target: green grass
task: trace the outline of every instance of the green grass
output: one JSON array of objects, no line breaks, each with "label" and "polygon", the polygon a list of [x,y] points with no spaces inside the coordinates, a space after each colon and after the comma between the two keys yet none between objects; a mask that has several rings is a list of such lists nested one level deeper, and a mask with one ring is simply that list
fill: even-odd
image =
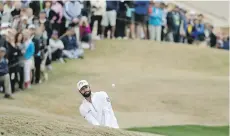
[{"label": "green grass", "polygon": [[143,127],[129,128],[126,130],[134,131],[145,132],[157,134],[168,136],[228,136],[229,134],[229,126],[209,126],[191,125],[184,125],[182,126],[169,126],[151,127]]}]

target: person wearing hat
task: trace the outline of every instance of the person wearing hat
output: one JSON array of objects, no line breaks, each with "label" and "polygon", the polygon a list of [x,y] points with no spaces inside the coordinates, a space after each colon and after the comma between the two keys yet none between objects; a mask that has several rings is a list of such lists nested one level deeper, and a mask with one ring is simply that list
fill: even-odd
[{"label": "person wearing hat", "polygon": [[5,94],[4,98],[11,99],[13,98],[12,95],[11,85],[9,73],[8,63],[6,59],[4,58],[6,53],[6,49],[4,47],[0,47],[0,82],[4,82],[3,87],[4,85],[5,90]]},{"label": "person wearing hat", "polygon": [[112,104],[111,106],[111,101],[107,93],[102,91],[93,93],[91,90],[89,83],[85,80],[81,80],[77,83],[77,87],[79,92],[84,98],[84,99],[81,104],[79,109],[80,111],[81,116],[83,116],[90,124],[99,126],[103,126],[113,128],[119,128],[119,126],[117,122],[117,120],[113,111]]}]

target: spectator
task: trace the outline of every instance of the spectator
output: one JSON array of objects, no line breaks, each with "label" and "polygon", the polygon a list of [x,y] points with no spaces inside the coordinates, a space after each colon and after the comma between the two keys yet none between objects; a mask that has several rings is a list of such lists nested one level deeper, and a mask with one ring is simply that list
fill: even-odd
[{"label": "spectator", "polygon": [[17,48],[15,40],[15,34],[12,29],[9,32],[8,37],[9,35],[9,41],[8,41],[9,43],[7,57],[9,61],[8,66],[9,64],[9,72],[11,84],[12,93],[16,92],[15,91],[15,85],[17,82],[17,78],[16,78],[19,68],[19,58],[21,54],[21,53],[20,49]]},{"label": "spectator", "polygon": [[41,58],[40,45],[40,41],[36,35],[36,29],[34,25],[32,23],[28,28],[31,34],[31,38],[33,43],[34,43],[34,63],[35,71],[32,71],[32,79],[31,83],[33,84],[33,83],[37,84],[40,83],[40,70]]},{"label": "spectator", "polygon": [[64,62],[62,55],[62,52],[64,48],[64,46],[63,42],[59,39],[58,32],[59,31],[54,30],[52,34],[52,36],[50,40],[49,41],[50,44],[49,44],[51,48],[52,56],[52,60],[57,61],[55,60],[59,60],[61,63],[65,63]]},{"label": "spectator", "polygon": [[51,1],[45,1],[44,4],[44,10],[46,14],[46,18],[49,20],[52,25],[53,26],[56,22],[58,19],[58,17],[55,11],[51,9],[52,3]]},{"label": "spectator", "polygon": [[167,33],[167,22],[166,18],[167,14],[167,10],[166,7],[167,7],[162,1],[160,5],[160,6],[163,11],[163,16],[162,14],[163,18],[162,16],[162,21],[161,36],[161,41],[164,41]]},{"label": "spectator", "polygon": [[173,12],[173,7],[172,6],[168,6],[168,9],[166,10],[168,10],[166,18],[167,22],[167,37],[166,41],[173,42],[174,42],[173,32],[174,28]]},{"label": "spectator", "polygon": [[81,19],[80,26],[80,33],[81,41],[86,43],[89,44],[90,48],[90,49],[94,49],[94,46],[92,42],[92,36],[89,24],[86,17],[84,17]]},{"label": "spectator", "polygon": [[34,24],[36,28],[40,27],[40,21],[38,17],[34,17],[33,20],[33,24]]},{"label": "spectator", "polygon": [[229,37],[225,37],[223,41],[223,45],[222,49],[229,50],[229,43],[230,45],[229,41]]},{"label": "spectator", "polygon": [[75,58],[79,58],[83,59],[83,50],[79,48],[79,44],[77,42],[76,37],[74,32],[74,28],[70,28],[72,27],[68,28],[66,33],[61,39],[64,45],[63,55],[68,58],[75,59]]},{"label": "spectator", "polygon": [[205,30],[205,26],[203,22],[203,15],[200,14],[198,17],[198,21],[197,19],[198,23],[195,25],[196,29],[199,43],[200,42],[201,42],[205,40],[205,32],[204,34]]},{"label": "spectator", "polygon": [[78,1],[73,1],[67,0],[69,1],[65,2],[64,9],[64,15],[66,19],[66,25],[65,25],[67,29],[70,25],[70,27],[74,27],[75,34],[76,36],[77,44],[80,44],[80,37],[79,30],[79,26],[78,24],[81,17],[82,6],[80,2]]},{"label": "spectator", "polygon": [[12,17],[19,16],[21,11],[21,2],[16,1],[14,4],[14,8],[15,7],[13,11],[11,13]]},{"label": "spectator", "polygon": [[19,58],[18,71],[17,71],[19,74],[19,78],[17,73],[16,75],[16,78],[19,84],[19,89],[23,90],[24,89],[23,85],[24,81],[24,69],[23,60],[24,62],[23,54],[24,48],[23,41],[23,37],[22,33],[17,33],[15,36],[15,41],[17,49],[21,50],[20,51],[19,54]]},{"label": "spectator", "polygon": [[183,10],[183,9],[180,9],[181,20],[180,31],[179,29],[180,33],[180,37],[181,37],[180,41],[183,43],[187,42],[186,41],[186,37],[187,27],[188,22],[187,24],[186,13],[187,12]]},{"label": "spectator", "polygon": [[97,22],[97,37],[95,38],[100,39],[102,32],[101,33],[102,29],[101,25],[102,17],[102,16],[105,12],[106,5],[105,0],[90,0],[91,3],[92,13],[90,25],[91,30],[93,31],[94,27],[94,24],[96,20]]},{"label": "spectator", "polygon": [[199,44],[200,41],[204,40],[205,37],[204,32],[204,26],[202,23],[201,25],[198,19],[195,20],[195,25],[193,26],[193,30],[192,34],[195,40],[196,44]]},{"label": "spectator", "polygon": [[91,13],[91,8],[90,10],[91,4],[90,6],[90,1],[79,0],[80,3],[82,8],[81,15],[81,16],[85,16],[85,17],[89,18],[89,16]]},{"label": "spectator", "polygon": [[187,40],[188,44],[192,44],[194,40],[194,38],[192,34],[193,32],[194,26],[192,22],[190,21],[188,21],[186,33],[188,34],[186,34],[187,36]]},{"label": "spectator", "polygon": [[149,29],[150,39],[152,40],[161,41],[161,32],[163,20],[162,17],[163,19],[163,11],[161,7],[160,8],[160,3],[156,2],[155,1],[154,6],[151,7],[152,12],[150,13],[149,22]]},{"label": "spectator", "polygon": [[8,49],[8,43],[6,39],[6,36],[8,32],[7,30],[9,29],[9,24],[7,23],[2,23],[1,26],[0,42],[0,47],[4,47],[6,50],[7,53]]},{"label": "spectator", "polygon": [[31,0],[21,0],[23,10],[25,10],[29,7]]},{"label": "spectator", "polygon": [[31,40],[31,35],[29,30],[24,30],[23,32],[23,36],[24,40],[23,40],[25,48],[24,59],[25,59],[24,64],[24,79],[25,87],[26,89],[32,87],[30,86],[31,82],[31,71],[33,67],[33,57],[35,50],[34,44]]},{"label": "spectator", "polygon": [[33,10],[33,14],[34,16],[38,17],[41,10],[43,10],[43,0],[35,1],[33,0],[29,3],[29,7]]},{"label": "spectator", "polygon": [[29,24],[28,23],[28,16],[24,15],[24,17],[23,15],[19,23],[18,30],[21,31],[28,28]]},{"label": "spectator", "polygon": [[4,82],[5,94],[5,96],[4,97],[8,99],[13,99],[12,94],[11,87],[10,78],[9,74],[8,63],[6,59],[4,57],[6,54],[6,49],[4,47],[0,47],[0,81],[3,82]]},{"label": "spectator", "polygon": [[143,1],[135,0],[134,3],[135,10],[135,14],[136,30],[137,33],[136,34],[137,37],[139,34],[139,38],[143,38],[141,37],[141,33],[139,32],[142,32],[137,30],[141,30],[141,28],[144,32],[144,39],[147,39],[147,28],[146,26],[148,13],[149,3],[150,5],[149,1]]},{"label": "spectator", "polygon": [[126,19],[127,19],[126,14],[127,9],[128,9],[127,5],[128,3],[127,1],[121,0],[119,3],[119,8],[117,12],[117,18],[118,18],[116,22],[116,26],[118,26],[120,27],[116,27],[115,32],[115,37],[118,39],[124,39],[128,38],[126,36],[126,28],[127,24]]},{"label": "spectator", "polygon": [[179,41],[180,43],[180,28],[182,20],[181,15],[179,11],[179,7],[176,6],[173,11],[172,14],[173,19],[172,17],[173,21],[173,34],[174,42],[178,43]]},{"label": "spectator", "polygon": [[30,25],[34,24],[34,18],[35,18],[33,14],[33,10],[30,8],[28,8],[27,11],[28,21],[28,25]]},{"label": "spectator", "polygon": [[222,49],[224,45],[222,44],[224,44],[223,41],[220,36],[217,36],[217,39],[216,48]]},{"label": "spectator", "polygon": [[12,2],[10,1],[6,1],[6,3],[4,5],[3,9],[2,18],[1,22],[11,22],[12,20],[11,11],[12,13]]},{"label": "spectator", "polygon": [[53,29],[58,30],[58,31],[60,34],[60,35],[64,34],[64,30],[66,29],[63,29],[62,25],[64,25],[63,21],[64,22],[63,18],[64,20],[63,15],[63,6],[58,2],[56,1],[58,0],[53,0],[53,2],[51,8],[56,14],[57,18],[56,22],[53,24]]},{"label": "spectator", "polygon": [[40,12],[39,19],[39,23],[40,25],[38,26],[44,26],[44,30],[46,30],[48,38],[47,36],[47,45],[49,44],[48,41],[49,43],[48,39],[51,37],[52,31],[52,26],[49,20],[48,21],[46,17],[46,13],[44,10]]},{"label": "spectator", "polygon": [[40,53],[41,59],[40,70],[41,72],[40,77],[41,75],[40,79],[42,79],[39,81],[47,81],[48,79],[48,73],[46,71],[46,65],[49,70],[52,70],[51,61],[51,57],[49,47],[47,44],[47,40],[48,38],[46,30],[44,29],[44,25],[42,25],[36,29],[36,36],[38,40],[39,38],[40,48]]},{"label": "spectator", "polygon": [[135,27],[134,12],[134,2],[132,1],[126,1],[126,4],[125,5],[127,9],[126,13],[127,21],[127,26],[128,28],[126,32],[126,36],[129,38],[131,37],[133,40],[135,37]]},{"label": "spectator", "polygon": [[210,24],[209,31],[210,31],[209,34],[210,32],[209,37],[209,42],[208,42],[210,46],[211,48],[212,46],[212,48],[216,46],[217,42],[217,38],[213,31],[214,27],[211,25]]},{"label": "spectator", "polygon": [[[114,38],[115,36],[116,22],[117,12],[119,8],[119,1],[109,1],[107,0],[106,3],[106,11],[103,15],[101,24],[102,26],[102,31],[104,34],[105,30],[105,27],[109,26],[110,24],[112,28],[111,31],[111,37]],[[101,39],[102,38],[103,40],[104,36],[105,35],[102,35]]]}]

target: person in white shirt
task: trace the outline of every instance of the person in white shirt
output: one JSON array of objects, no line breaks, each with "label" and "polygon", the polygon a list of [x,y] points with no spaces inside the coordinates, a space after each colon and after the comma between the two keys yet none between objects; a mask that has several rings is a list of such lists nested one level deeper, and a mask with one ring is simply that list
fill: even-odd
[{"label": "person in white shirt", "polygon": [[96,20],[97,22],[97,34],[96,39],[100,39],[102,32],[101,33],[102,29],[101,26],[102,16],[106,11],[106,1],[104,0],[90,0],[92,12],[91,20],[90,23],[91,21],[90,26],[92,32],[94,28],[94,24]]},{"label": "person in white shirt", "polygon": [[98,126],[101,126],[113,128],[119,128],[119,126],[117,122],[117,120],[113,111],[110,99],[107,94],[107,93],[102,91],[98,92],[91,92],[91,89],[89,84],[86,80],[82,80],[78,82],[77,85],[79,91],[85,99],[83,101],[79,108],[81,116],[83,116],[90,124]]},{"label": "person in white shirt", "polygon": [[49,44],[51,49],[52,57],[53,60],[58,60],[62,63],[64,63],[63,57],[62,56],[62,52],[64,48],[64,44],[63,43],[59,38],[58,32],[57,30],[53,30],[53,32],[51,38],[49,40]]}]

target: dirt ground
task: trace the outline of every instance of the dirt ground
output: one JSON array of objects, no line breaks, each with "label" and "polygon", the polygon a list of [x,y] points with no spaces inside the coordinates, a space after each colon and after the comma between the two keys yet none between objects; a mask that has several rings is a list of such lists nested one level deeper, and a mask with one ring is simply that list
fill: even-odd
[{"label": "dirt ground", "polygon": [[[54,64],[54,68],[49,75],[49,81],[38,86],[33,86],[32,89],[14,94],[16,99],[11,101],[0,99],[0,127],[5,134],[14,135],[17,133],[20,135],[54,135],[67,136],[71,135],[94,136],[96,132],[98,136],[111,136],[115,135],[126,136],[130,135],[134,136],[139,134],[130,133],[120,130],[114,130],[99,128],[92,128],[80,115],[78,109],[82,99],[81,95],[76,90],[76,84],[79,79],[87,79],[91,84],[92,91],[106,91],[111,98],[114,110],[121,128],[141,126],[177,125],[188,124],[215,125],[228,125],[228,53],[227,51],[184,45],[177,45],[166,43],[160,43],[136,40],[132,41],[112,41],[106,40],[97,42],[97,46],[95,51],[87,51],[85,60],[71,60],[66,64]],[[115,89],[110,85],[115,84]]]}]

